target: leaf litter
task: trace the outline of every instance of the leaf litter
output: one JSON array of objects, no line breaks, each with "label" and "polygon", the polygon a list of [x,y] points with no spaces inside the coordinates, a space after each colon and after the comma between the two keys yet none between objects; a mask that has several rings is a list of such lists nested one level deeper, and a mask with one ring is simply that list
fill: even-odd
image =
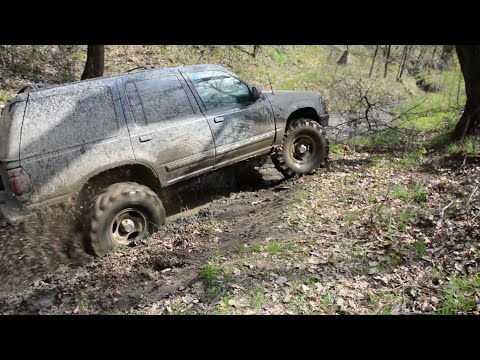
[{"label": "leaf litter", "polygon": [[[372,160],[372,154],[349,151],[331,162],[330,167],[311,175],[283,181],[268,162],[260,171],[262,180],[236,189],[214,199],[209,207],[193,215],[178,218],[135,247],[117,250],[100,259],[77,256],[77,261],[64,254],[65,245],[55,245],[54,236],[62,244],[64,237],[43,232],[42,251],[36,250],[32,230],[27,234],[2,224],[0,246],[2,291],[0,295],[0,313],[5,314],[341,314],[361,314],[480,313],[480,279],[478,269],[480,254],[480,218],[479,163],[469,163],[458,170],[463,160],[433,154],[412,170],[394,166],[389,158]],[[49,256],[47,250],[59,247],[55,253],[64,255]],[[34,258],[47,259],[35,266]]]}]

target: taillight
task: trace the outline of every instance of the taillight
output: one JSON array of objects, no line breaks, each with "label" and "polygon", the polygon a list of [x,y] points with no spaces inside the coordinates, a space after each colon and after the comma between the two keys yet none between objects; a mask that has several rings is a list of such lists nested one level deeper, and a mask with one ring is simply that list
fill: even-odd
[{"label": "taillight", "polygon": [[28,174],[21,168],[17,168],[15,169],[7,171],[9,180],[9,184],[12,191],[15,195],[19,196],[23,195],[27,193],[31,190],[32,186],[30,178]]}]

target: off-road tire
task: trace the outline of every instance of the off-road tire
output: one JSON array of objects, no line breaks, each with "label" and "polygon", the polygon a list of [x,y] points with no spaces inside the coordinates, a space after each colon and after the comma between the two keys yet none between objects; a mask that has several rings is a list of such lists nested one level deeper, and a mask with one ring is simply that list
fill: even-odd
[{"label": "off-road tire", "polygon": [[[273,153],[271,157],[273,163],[278,171],[288,180],[298,174],[309,174],[313,172],[318,168],[326,166],[327,164],[329,152],[329,142],[324,128],[317,122],[311,119],[303,118],[299,118],[291,122],[288,126],[285,133],[282,146]],[[304,136],[310,138],[314,149],[310,159],[303,163],[298,162],[294,157],[291,150],[295,140]]]},{"label": "off-road tire", "polygon": [[144,215],[147,222],[147,231],[150,235],[165,223],[165,211],[162,203],[158,196],[149,188],[140,184],[131,182],[115,183],[102,190],[99,194],[94,197],[90,211],[90,215],[89,236],[92,249],[96,256],[103,256],[116,246],[115,242],[111,239],[111,231],[110,227],[115,218],[118,214],[126,209],[132,208]]}]

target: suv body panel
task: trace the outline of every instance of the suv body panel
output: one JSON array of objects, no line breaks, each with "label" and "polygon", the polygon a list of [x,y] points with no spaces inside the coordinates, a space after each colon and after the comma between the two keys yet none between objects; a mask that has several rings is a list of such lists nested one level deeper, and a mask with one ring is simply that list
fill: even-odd
[{"label": "suv body panel", "polygon": [[[179,72],[164,72],[160,71],[147,77],[128,81],[120,79],[117,83],[123,102],[123,107],[127,117],[127,121],[136,161],[150,165],[156,172],[163,187],[191,176],[210,171],[213,167],[215,156],[215,146],[209,125],[205,117],[201,112],[183,78]],[[154,89],[157,82],[158,88],[162,86],[162,81],[166,83],[165,95],[166,101],[171,102],[172,112],[176,109],[188,108],[185,114],[173,114],[171,118],[166,117],[156,119],[153,113],[150,117],[146,111],[146,95],[142,93],[142,88],[152,88],[151,92],[155,95],[157,90],[160,95],[164,89]],[[167,93],[175,90],[175,97]],[[156,99],[161,97],[156,96],[152,99],[152,105]]]},{"label": "suv body panel", "polygon": [[[185,71],[183,74],[202,112],[206,117],[212,131],[215,145],[215,169],[243,160],[250,157],[267,153],[271,150],[275,136],[275,121],[273,111],[270,102],[263,98],[241,105],[234,104],[216,109],[207,109],[191,79],[192,74],[206,71],[206,69]],[[238,78],[235,74],[225,69],[215,69],[215,72],[226,74],[245,84],[251,90],[251,85],[247,82]]]},{"label": "suv body panel", "polygon": [[[289,91],[264,92],[259,100],[237,106],[228,106],[221,109],[207,109],[189,75],[200,71],[225,73],[247,86],[251,95],[252,86],[224,67],[213,65],[197,65],[174,68],[156,69],[92,79],[35,90],[19,94],[5,105],[0,123],[0,212],[12,219],[16,217],[19,202],[30,208],[58,203],[75,197],[92,177],[104,171],[125,165],[140,164],[151,168],[163,187],[248,158],[267,154],[282,143],[287,122],[294,111],[304,108],[314,109],[322,125],[329,119],[323,99],[317,93]],[[28,196],[16,197],[12,195],[6,170],[21,167],[29,175],[33,188]],[[158,103],[154,90],[166,97],[175,93],[167,102]],[[163,111],[167,108],[167,116],[155,118],[158,107]],[[175,111],[180,107],[189,111]],[[4,113],[12,109],[11,115]]]},{"label": "suv body panel", "polygon": [[81,189],[86,179],[103,170],[119,164],[130,163],[135,160],[131,143],[117,90],[111,79],[98,83],[81,83],[71,89],[54,88],[29,93],[20,140],[20,165],[29,175],[34,189],[28,202],[34,203],[46,200],[51,197],[64,195]]},{"label": "suv body panel", "polygon": [[322,126],[327,126],[329,117],[326,108],[326,104],[322,97],[318,93],[307,91],[298,91],[276,90],[273,92],[265,92],[264,95],[271,103],[274,112],[276,124],[276,135],[275,146],[281,146],[285,132],[286,126],[290,116],[297,110],[310,108],[314,109],[318,116]]}]

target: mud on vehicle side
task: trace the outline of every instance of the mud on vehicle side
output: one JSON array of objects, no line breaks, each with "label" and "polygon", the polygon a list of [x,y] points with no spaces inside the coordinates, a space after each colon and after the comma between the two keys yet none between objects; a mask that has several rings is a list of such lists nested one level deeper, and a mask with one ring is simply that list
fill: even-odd
[{"label": "mud on vehicle side", "polygon": [[165,222],[165,212],[162,201],[162,189],[178,182],[230,165],[271,155],[276,168],[286,177],[309,173],[324,164],[328,156],[328,142],[323,127],[329,122],[325,102],[318,93],[299,91],[262,92],[224,67],[212,65],[198,65],[176,68],[154,69],[54,86],[39,87],[21,92],[4,107],[0,120],[0,214],[12,221],[19,221],[32,210],[55,204],[73,204],[87,224],[85,229],[95,254],[102,255],[117,245],[128,245],[154,231]]}]

